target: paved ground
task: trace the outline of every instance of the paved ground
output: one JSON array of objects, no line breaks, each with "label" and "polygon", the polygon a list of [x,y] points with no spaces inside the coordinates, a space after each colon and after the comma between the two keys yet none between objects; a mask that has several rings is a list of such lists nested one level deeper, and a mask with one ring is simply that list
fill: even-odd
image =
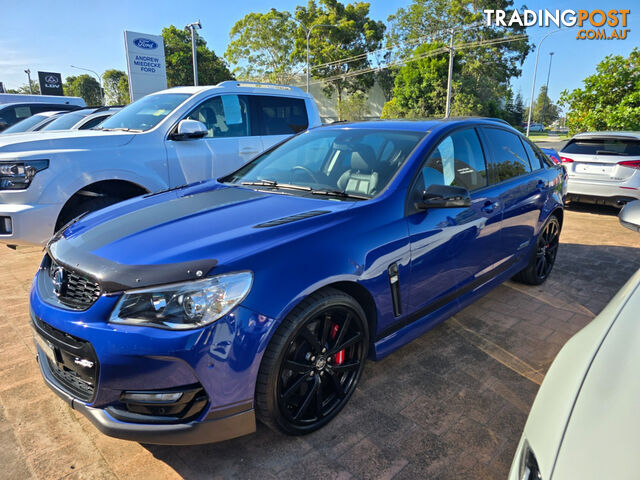
[{"label": "paved ground", "polygon": [[619,227],[614,210],[587,207],[568,210],[556,266],[547,284],[535,289],[508,282],[454,317],[383,361],[366,365],[364,378],[349,405],[334,422],[315,434],[294,438],[277,434],[260,425],[255,435],[219,444],[191,447],[156,447],[112,439],[104,436],[45,387],[36,366],[27,314],[27,297],[31,279],[42,254],[36,249],[16,251],[0,247],[0,461],[2,478],[17,479],[37,478],[100,479],[125,478],[304,478],[308,480],[319,478],[435,478],[476,479],[505,478],[526,416],[544,374],[558,350],[569,337],[593,318],[640,264],[640,235]]}]

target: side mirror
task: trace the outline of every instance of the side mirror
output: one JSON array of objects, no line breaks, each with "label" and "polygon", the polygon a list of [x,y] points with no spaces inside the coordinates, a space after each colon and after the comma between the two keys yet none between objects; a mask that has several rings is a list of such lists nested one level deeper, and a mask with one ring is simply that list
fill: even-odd
[{"label": "side mirror", "polygon": [[632,230],[640,232],[640,200],[636,200],[626,204],[619,213],[618,217],[620,222],[623,226]]},{"label": "side mirror", "polygon": [[204,123],[196,120],[189,119],[185,119],[180,121],[177,127],[177,131],[170,136],[171,140],[181,141],[186,140],[203,138],[208,134],[208,130]]},{"label": "side mirror", "polygon": [[446,208],[467,207],[471,205],[471,201],[469,193],[465,188],[460,187],[432,184],[423,192],[422,197],[416,204],[416,208],[423,210],[430,208]]}]

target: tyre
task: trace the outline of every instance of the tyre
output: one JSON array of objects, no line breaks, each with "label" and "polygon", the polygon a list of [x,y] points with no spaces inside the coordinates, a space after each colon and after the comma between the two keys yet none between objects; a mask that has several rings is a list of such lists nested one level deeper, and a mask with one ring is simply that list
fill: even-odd
[{"label": "tyre", "polygon": [[72,220],[83,214],[93,212],[119,202],[122,199],[110,196],[101,196],[97,197],[79,197],[74,201],[66,206],[61,213],[56,224],[55,230],[56,232]]},{"label": "tyre", "polygon": [[529,263],[525,268],[513,277],[514,280],[524,284],[535,285],[540,285],[547,279],[554,265],[559,244],[560,224],[556,216],[552,215],[547,221],[540,233],[537,239],[535,248],[532,253]]},{"label": "tyre", "polygon": [[335,289],[327,289],[308,297],[290,313],[278,328],[265,351],[258,375],[256,387],[256,411],[258,419],[269,426],[293,435],[307,434],[320,428],[332,420],[346,404],[354,391],[363,371],[369,344],[369,333],[365,313],[355,299]]}]

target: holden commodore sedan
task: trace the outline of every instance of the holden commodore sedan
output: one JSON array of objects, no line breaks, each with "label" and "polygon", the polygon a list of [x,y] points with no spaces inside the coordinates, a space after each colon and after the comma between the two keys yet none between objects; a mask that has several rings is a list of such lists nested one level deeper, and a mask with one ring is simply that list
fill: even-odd
[{"label": "holden commodore sedan", "polygon": [[527,284],[541,284],[549,275],[555,261],[562,222],[564,169],[553,164],[536,146],[504,123],[487,119],[459,119],[446,121],[337,124],[306,131],[264,153],[226,177],[125,201],[74,221],[52,237],[32,287],[30,305],[40,367],[47,385],[107,435],[149,443],[186,444],[214,442],[254,432],[256,418],[289,434],[306,434],[326,425],[345,406],[357,385],[367,359],[379,360],[433,327],[512,276]]}]

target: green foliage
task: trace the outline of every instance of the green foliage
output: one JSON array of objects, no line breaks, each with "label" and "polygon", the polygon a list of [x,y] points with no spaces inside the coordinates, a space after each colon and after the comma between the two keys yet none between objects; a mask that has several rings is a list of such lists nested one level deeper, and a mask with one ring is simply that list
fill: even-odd
[{"label": "green foliage", "polygon": [[[548,95],[546,86],[542,86],[540,89],[540,93],[534,102],[532,113],[532,122],[537,123],[542,123],[546,125],[550,125],[558,119],[560,115],[560,110],[558,106],[554,104]],[[528,117],[529,109],[528,107],[524,111],[525,122]]]},{"label": "green foliage", "polygon": [[[394,95],[396,102],[392,110],[397,114],[404,116],[430,117],[443,115],[445,111],[447,78],[448,52],[421,59],[420,55],[448,45],[451,27],[455,27],[454,44],[465,44],[470,42],[491,40],[524,33],[524,27],[515,26],[504,28],[487,27],[483,22],[483,9],[502,9],[508,12],[513,11],[513,0],[479,0],[472,2],[461,0],[414,0],[406,9],[402,8],[389,18],[391,25],[388,42],[413,42],[420,45],[415,48],[409,46],[400,52],[400,58],[406,60],[419,59],[405,64],[399,71],[395,81]],[[509,122],[514,113],[506,110],[510,94],[509,80],[521,74],[520,68],[531,48],[526,38],[517,41],[459,49],[455,52],[453,77],[451,115],[480,115],[506,118]]]},{"label": "green foliage", "polygon": [[568,107],[567,124],[571,133],[586,131],[613,130],[640,130],[640,51],[636,46],[627,58],[619,55],[609,55],[597,65],[595,74],[589,76],[583,80],[584,87],[576,89],[570,92],[566,90],[561,93],[560,104]]},{"label": "green foliage", "polygon": [[97,106],[102,105],[102,99],[100,85],[94,77],[87,74],[83,74],[76,76],[67,76],[63,89],[66,95],[82,97],[88,106]]},{"label": "green foliage", "polygon": [[[12,94],[31,94],[28,82],[16,89],[7,89],[5,93]],[[34,94],[40,94],[39,84],[36,80],[31,80],[31,86]]]},{"label": "green foliage", "polygon": [[[168,87],[178,86],[193,85],[191,34],[189,31],[179,29],[172,25],[167,28],[163,28],[162,32],[165,48],[165,52]],[[217,57],[215,53],[206,46],[206,41],[196,34],[196,40],[198,75],[198,81],[200,85],[214,85],[222,81],[233,79],[232,75],[223,59]]]},{"label": "green foliage", "polygon": [[352,121],[358,121],[364,119],[371,114],[367,104],[367,98],[365,94],[361,92],[355,92],[342,100],[338,105],[338,115],[341,120]]},{"label": "green foliage", "polygon": [[105,94],[105,103],[108,105],[124,105],[130,103],[128,80],[127,75],[124,71],[113,69],[111,69],[104,72],[103,77],[103,86]]},{"label": "green foliage", "polygon": [[[380,48],[385,28],[384,22],[372,20],[369,16],[369,3],[359,2],[345,5],[336,0],[310,0],[306,6],[296,6],[295,17],[305,28],[299,28],[293,58],[303,63],[306,57],[306,31],[314,25],[332,25],[333,27],[316,26],[311,33],[310,42],[311,74],[314,79],[324,79],[324,91],[329,96],[336,94],[339,106],[343,93],[352,94],[358,92],[364,92],[374,85],[374,72],[350,77],[350,73],[370,66],[370,62],[365,53]],[[363,55],[346,63],[324,64],[359,55]],[[317,69],[312,67],[318,65]]]},{"label": "green foliage", "polygon": [[292,60],[298,28],[297,24],[293,21],[289,12],[281,12],[272,8],[268,13],[249,13],[242,19],[235,23],[230,32],[230,42],[225,53],[226,60],[238,66],[233,71],[241,78],[286,84],[292,83],[295,65]]}]

